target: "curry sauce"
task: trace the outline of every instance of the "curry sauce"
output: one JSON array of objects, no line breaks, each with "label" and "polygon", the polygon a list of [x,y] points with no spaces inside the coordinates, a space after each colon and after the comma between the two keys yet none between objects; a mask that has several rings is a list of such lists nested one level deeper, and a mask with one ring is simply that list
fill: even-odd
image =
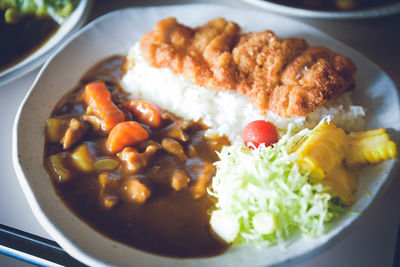
[{"label": "curry sauce", "polygon": [[[210,213],[215,202],[206,192],[206,188],[210,183],[215,170],[213,163],[218,160],[216,151],[220,151],[223,145],[229,145],[229,140],[225,137],[205,137],[206,126],[200,122],[186,121],[166,111],[161,110],[162,124],[156,129],[143,123],[139,124],[149,132],[150,136],[147,140],[127,148],[116,154],[106,150],[107,134],[97,131],[93,125],[83,119],[87,112],[87,106],[81,98],[86,85],[94,81],[103,81],[111,94],[112,101],[123,111],[128,121],[135,121],[137,117],[125,109],[122,104],[129,100],[129,95],[120,88],[119,81],[124,73],[124,56],[113,56],[99,63],[85,74],[76,88],[59,102],[50,117],[59,121],[64,132],[74,118],[88,129],[77,142],[67,148],[47,135],[44,156],[44,164],[51,177],[55,189],[58,195],[73,212],[97,231],[112,239],[151,253],[174,257],[204,257],[219,254],[226,250],[228,246],[213,233],[209,225]],[[84,171],[75,164],[73,158],[81,147],[92,160],[94,168]],[[128,166],[138,163],[127,160],[124,155],[131,155],[133,150],[137,155],[145,155],[152,147],[154,150],[151,155],[135,172]],[[107,160],[111,165],[99,167],[97,166]]]}]

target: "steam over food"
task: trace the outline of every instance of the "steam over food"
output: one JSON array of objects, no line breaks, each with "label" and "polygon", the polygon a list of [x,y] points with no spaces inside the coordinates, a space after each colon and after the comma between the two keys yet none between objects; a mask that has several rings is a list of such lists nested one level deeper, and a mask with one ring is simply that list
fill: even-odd
[{"label": "steam over food", "polygon": [[229,22],[222,18],[217,18],[200,27],[192,28],[179,24],[175,18],[167,18],[157,23],[152,30],[146,33],[140,40],[140,46],[145,60],[152,66],[157,68],[166,67],[172,70],[176,74],[182,74],[196,85],[221,91],[227,91],[234,90],[240,94],[248,96],[260,109],[264,113],[269,110],[283,117],[288,118],[307,115],[328,101],[342,95],[345,91],[353,88],[356,68],[351,59],[333,52],[325,47],[312,47],[302,38],[279,38],[272,32],[267,30],[253,33],[242,33],[240,27],[235,23]]}]

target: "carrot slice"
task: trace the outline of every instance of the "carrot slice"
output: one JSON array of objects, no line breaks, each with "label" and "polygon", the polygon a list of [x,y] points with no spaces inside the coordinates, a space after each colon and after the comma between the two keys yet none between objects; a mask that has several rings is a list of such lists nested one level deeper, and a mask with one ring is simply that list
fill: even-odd
[{"label": "carrot slice", "polygon": [[101,119],[101,129],[107,133],[116,125],[121,122],[126,121],[123,113],[112,101],[110,92],[107,89],[104,82],[94,82],[86,85],[84,95],[85,101],[89,108],[91,113],[92,113]]},{"label": "carrot slice", "polygon": [[157,128],[161,126],[162,120],[160,113],[161,113],[159,108],[155,105],[149,102],[141,100],[131,100],[122,104],[122,106],[131,112],[135,118],[136,119],[140,122],[149,126],[153,128]]},{"label": "carrot slice", "polygon": [[138,123],[134,121],[126,121],[118,124],[111,130],[107,139],[106,143],[106,147],[108,151],[115,154],[120,151],[124,148],[128,146],[137,144],[146,140],[149,138],[149,132]]}]

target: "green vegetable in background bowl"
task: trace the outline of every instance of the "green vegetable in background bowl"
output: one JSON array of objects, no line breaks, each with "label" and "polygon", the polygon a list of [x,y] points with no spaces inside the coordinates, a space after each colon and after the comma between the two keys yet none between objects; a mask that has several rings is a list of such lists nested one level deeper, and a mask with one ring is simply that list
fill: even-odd
[{"label": "green vegetable in background bowl", "polygon": [[22,18],[29,15],[38,18],[50,18],[59,24],[72,13],[78,2],[78,0],[12,0],[0,0],[0,9],[5,11],[4,15],[4,19],[6,23],[10,24],[14,24],[19,22]]}]

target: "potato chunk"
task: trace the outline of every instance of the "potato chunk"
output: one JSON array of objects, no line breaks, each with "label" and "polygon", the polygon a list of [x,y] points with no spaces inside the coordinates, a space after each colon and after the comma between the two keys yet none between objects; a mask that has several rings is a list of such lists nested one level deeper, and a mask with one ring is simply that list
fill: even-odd
[{"label": "potato chunk", "polygon": [[77,169],[83,172],[90,172],[94,170],[95,162],[94,156],[91,153],[86,143],[83,143],[75,149],[71,156],[72,161]]},{"label": "potato chunk", "polygon": [[68,121],[64,119],[52,118],[50,118],[46,120],[45,124],[45,128],[46,136],[50,142],[60,142],[63,137],[66,130],[68,126]]},{"label": "potato chunk", "polygon": [[55,175],[58,179],[58,182],[63,183],[71,179],[72,175],[72,173],[70,169],[68,169],[68,160],[70,160],[70,156],[69,154],[65,152],[61,152],[61,153],[53,155],[48,158],[48,162],[51,167],[51,169]]}]

